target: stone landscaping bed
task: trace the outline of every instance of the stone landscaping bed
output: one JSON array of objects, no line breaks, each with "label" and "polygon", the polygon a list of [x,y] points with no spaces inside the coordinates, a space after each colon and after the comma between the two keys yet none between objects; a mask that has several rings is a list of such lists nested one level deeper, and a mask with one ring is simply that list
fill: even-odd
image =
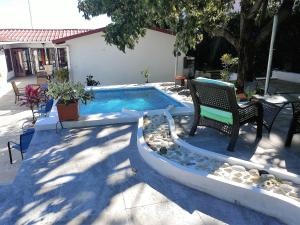
[{"label": "stone landscaping bed", "polygon": [[149,147],[160,155],[183,166],[201,171],[219,177],[238,183],[261,189],[285,196],[300,202],[300,185],[288,180],[281,179],[263,170],[253,169],[248,169],[240,165],[232,165],[226,162],[211,158],[189,150],[179,145],[177,145],[171,136],[169,125],[167,118],[163,115],[154,115],[150,116],[144,116],[143,133],[145,141]]}]

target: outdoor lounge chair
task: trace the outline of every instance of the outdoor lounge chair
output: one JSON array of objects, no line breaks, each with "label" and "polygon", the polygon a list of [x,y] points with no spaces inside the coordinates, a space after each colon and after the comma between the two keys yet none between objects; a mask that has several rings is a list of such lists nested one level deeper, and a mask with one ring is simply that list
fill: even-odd
[{"label": "outdoor lounge chair", "polygon": [[51,110],[54,102],[53,98],[50,98],[47,102],[39,105],[39,109],[38,110],[34,110],[33,113],[34,118],[37,113],[40,116],[47,116],[48,114]]},{"label": "outdoor lounge chair", "polygon": [[240,127],[245,124],[251,122],[256,122],[257,126],[257,139],[262,137],[263,115],[263,111],[261,103],[257,102],[252,102],[239,106],[237,102],[234,85],[230,83],[204,78],[198,78],[193,80],[188,80],[188,84],[191,94],[193,100],[195,113],[194,116],[194,122],[190,132],[191,137],[195,134],[198,125],[214,128],[222,132],[231,136],[230,142],[227,148],[228,151],[233,151],[239,134]]},{"label": "outdoor lounge chair", "polygon": [[20,135],[20,140],[19,144],[12,141],[9,141],[7,145],[8,145],[8,149],[10,160],[10,164],[12,164],[12,149],[16,149],[16,150],[20,151],[22,159],[23,161],[23,152],[24,154],[27,150],[29,146],[35,131],[34,128],[28,128],[22,131],[24,132]]},{"label": "outdoor lounge chair", "polygon": [[16,81],[11,81],[12,86],[15,94],[15,104],[20,100],[20,96],[24,96],[25,94],[23,89],[18,88],[15,82]]},{"label": "outdoor lounge chair", "polygon": [[293,140],[293,135],[297,133],[300,133],[300,103],[294,103],[293,106],[293,118],[290,124],[290,125],[287,138],[285,144],[287,147],[291,146],[292,138]]}]

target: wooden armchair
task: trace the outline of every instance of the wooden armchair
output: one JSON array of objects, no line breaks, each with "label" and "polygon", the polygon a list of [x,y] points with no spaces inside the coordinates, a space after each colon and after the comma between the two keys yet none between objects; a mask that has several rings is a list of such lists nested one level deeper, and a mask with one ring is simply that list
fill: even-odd
[{"label": "wooden armchair", "polygon": [[15,96],[15,104],[20,100],[20,96],[24,96],[25,95],[24,90],[25,89],[18,88],[15,82],[16,81],[11,81],[11,83]]},{"label": "wooden armchair", "polygon": [[263,114],[263,109],[261,103],[257,102],[252,102],[239,107],[237,102],[234,85],[230,83],[204,78],[198,78],[193,80],[188,80],[188,84],[194,104],[194,122],[189,135],[194,135],[198,125],[210,127],[218,130],[226,134],[230,135],[231,139],[229,144],[226,150],[233,151],[239,134],[240,127],[245,124],[251,122],[255,122],[257,125],[257,138],[262,138]]}]

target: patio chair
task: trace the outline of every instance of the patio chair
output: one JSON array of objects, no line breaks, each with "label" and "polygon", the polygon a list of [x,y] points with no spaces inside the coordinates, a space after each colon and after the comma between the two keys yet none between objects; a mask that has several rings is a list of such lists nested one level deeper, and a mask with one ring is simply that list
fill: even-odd
[{"label": "patio chair", "polygon": [[293,135],[297,133],[300,133],[300,103],[294,103],[293,106],[293,118],[290,124],[290,125],[287,137],[285,144],[286,147],[290,147],[291,146],[292,138],[293,140]]},{"label": "patio chair", "polygon": [[18,88],[15,82],[16,81],[11,81],[11,82],[15,96],[15,104],[20,100],[20,96],[24,96],[25,95],[24,90],[25,89]]},{"label": "patio chair", "polygon": [[41,72],[37,72],[37,83],[38,85],[48,83],[49,79],[48,81],[48,76],[46,71],[39,71]]},{"label": "patio chair", "polygon": [[33,113],[34,118],[37,113],[40,116],[47,116],[48,114],[51,110],[54,102],[53,98],[51,98],[45,103],[43,103],[39,105],[39,109],[38,110],[34,110]]},{"label": "patio chair", "polygon": [[210,127],[218,130],[228,135],[230,135],[231,139],[227,149],[229,151],[233,151],[239,134],[240,127],[245,124],[251,122],[256,122],[257,126],[257,134],[256,138],[258,139],[262,137],[263,116],[263,111],[261,103],[257,102],[251,102],[238,106],[234,85],[230,83],[199,77],[199,78],[192,80],[188,80],[188,84],[191,94],[193,100],[195,113],[194,116],[194,122],[190,132],[191,137],[195,134],[198,125]]},{"label": "patio chair", "polygon": [[23,152],[24,154],[27,150],[29,146],[35,131],[34,128],[28,128],[22,131],[24,132],[20,135],[20,142],[18,143],[11,141],[8,142],[7,147],[8,145],[8,149],[10,160],[10,164],[12,164],[12,149],[16,149],[16,150],[20,151],[22,159],[23,161]]}]

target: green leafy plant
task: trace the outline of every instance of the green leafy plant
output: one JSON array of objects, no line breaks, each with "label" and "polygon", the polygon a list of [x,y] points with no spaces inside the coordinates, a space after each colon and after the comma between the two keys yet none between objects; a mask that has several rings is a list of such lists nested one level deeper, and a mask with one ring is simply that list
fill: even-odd
[{"label": "green leafy plant", "polygon": [[[39,87],[35,87],[31,85],[27,85],[25,88],[25,95],[23,96],[21,96],[21,106],[27,106],[33,113],[34,108],[38,106],[40,101],[40,89]],[[34,116],[33,117],[34,119]]]},{"label": "green leafy plant", "polygon": [[238,63],[238,57],[232,57],[232,55],[227,53],[223,55],[222,56],[220,59],[222,63],[223,67],[223,70],[221,72],[221,77],[223,81],[229,81],[230,77],[230,75],[234,70]]},{"label": "green leafy plant", "polygon": [[59,82],[67,82],[69,79],[69,73],[68,69],[62,68],[61,68],[55,71],[55,79]]},{"label": "green leafy plant", "polygon": [[254,89],[246,87],[244,90],[245,95],[248,101],[249,100],[250,100],[254,94],[255,95],[257,93],[256,89]]},{"label": "green leafy plant", "polygon": [[100,85],[100,82],[93,79],[93,75],[89,74],[91,75],[87,75],[86,78],[86,82],[87,86],[96,86]]},{"label": "green leafy plant", "polygon": [[74,103],[80,101],[85,104],[94,98],[94,95],[92,91],[86,91],[84,87],[81,83],[63,82],[59,82],[55,81],[57,82],[50,82],[48,86],[48,95],[54,98],[54,99],[58,99],[58,103],[64,104],[66,105],[70,103]]},{"label": "green leafy plant", "polygon": [[144,76],[145,80],[145,83],[149,83],[149,78],[151,74],[149,68],[144,69],[142,72],[141,70],[141,74]]}]

